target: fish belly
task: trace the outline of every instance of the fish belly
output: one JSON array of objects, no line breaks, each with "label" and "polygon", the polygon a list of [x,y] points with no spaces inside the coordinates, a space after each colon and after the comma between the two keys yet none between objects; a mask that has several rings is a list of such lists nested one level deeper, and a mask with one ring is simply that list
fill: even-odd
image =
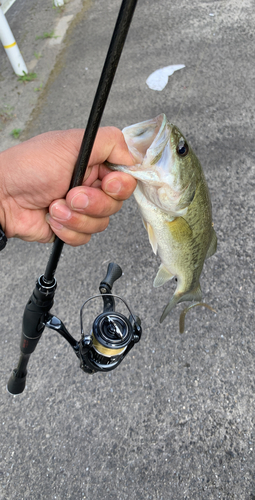
[{"label": "fish belly", "polygon": [[[141,213],[143,221],[148,233],[151,245],[155,254],[159,255],[163,267],[168,271],[169,275],[168,279],[176,275],[178,282],[177,288],[180,292],[190,288],[193,280],[192,257],[189,246],[191,242],[185,241],[185,231],[181,231],[177,226],[176,231],[172,231],[172,225],[176,225],[175,221],[178,221],[178,217],[176,217],[172,214],[168,214],[149,202],[137,185],[134,195]],[[182,233],[182,237],[176,237],[176,232]],[[185,221],[181,218],[183,223],[178,225],[183,227]]]},{"label": "fish belly", "polygon": [[154,252],[158,254],[161,260],[161,265],[154,282],[154,286],[160,286],[176,275],[177,281],[177,287],[172,297],[164,310],[160,320],[161,323],[177,304],[184,301],[201,301],[202,295],[199,280],[210,241],[211,214],[210,211],[206,214],[206,206],[204,214],[204,223],[201,223],[201,218],[197,225],[196,216],[192,213],[188,214],[191,224],[181,216],[166,213],[148,201],[141,191],[138,186],[134,193],[146,229]]}]

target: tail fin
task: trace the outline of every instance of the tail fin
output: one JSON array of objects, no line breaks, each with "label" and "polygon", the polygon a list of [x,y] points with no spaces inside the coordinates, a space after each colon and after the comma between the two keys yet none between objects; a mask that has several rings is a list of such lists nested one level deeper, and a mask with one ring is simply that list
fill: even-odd
[{"label": "tail fin", "polygon": [[175,292],[168,304],[166,306],[164,310],[160,319],[161,324],[168,314],[169,314],[176,304],[186,301],[193,301],[200,302],[202,299],[202,294],[200,286],[198,283],[197,287],[190,291],[182,293],[183,294],[177,293]]}]

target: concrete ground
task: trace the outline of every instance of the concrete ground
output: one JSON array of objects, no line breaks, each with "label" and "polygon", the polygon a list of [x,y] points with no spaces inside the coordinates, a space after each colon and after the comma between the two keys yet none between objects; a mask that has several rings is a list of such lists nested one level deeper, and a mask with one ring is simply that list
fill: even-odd
[{"label": "concrete ground", "polygon": [[[139,0],[130,31],[101,124],[123,127],[155,116],[162,112],[184,132],[202,163],[211,194],[214,225],[218,238],[218,252],[205,263],[201,279],[204,300],[217,310],[216,314],[202,308],[195,308],[188,313],[184,335],[178,333],[179,315],[184,306],[177,306],[163,324],[159,324],[160,315],[175,287],[175,283],[153,290],[152,284],[159,263],[153,254],[133,199],[126,202],[104,233],[94,236],[87,246],[75,249],[65,246],[57,272],[58,288],[53,309],[78,340],[80,334],[79,309],[84,300],[95,293],[110,261],[115,261],[123,268],[124,276],[116,283],[115,291],[126,299],[142,319],[143,339],[116,370],[108,374],[85,375],[78,367],[78,361],[65,341],[46,329],[30,362],[26,389],[22,395],[14,397],[7,393],[6,384],[18,357],[22,314],[37,277],[44,272],[51,245],[31,244],[12,239],[1,257],[1,356],[0,375],[1,435],[0,498],[4,500],[88,499],[119,500],[176,500],[255,499],[254,420],[255,413],[254,370],[254,284],[255,278],[254,253],[254,87],[254,30],[255,16],[252,0],[174,2]],[[21,0],[13,5],[7,16],[25,60],[37,74],[36,82],[18,82],[1,47],[0,98],[2,112],[1,149],[45,131],[85,126],[120,4],[118,0],[70,1],[62,12],[51,8],[51,1]],[[149,89],[145,82],[150,73],[169,64],[185,64],[185,68],[171,76],[165,89],[160,92]],[[34,39],[38,35],[56,30],[62,17],[73,15],[65,25],[66,36],[57,44],[51,44],[55,39]],[[14,139],[10,134],[14,128],[21,128],[20,139]]]}]

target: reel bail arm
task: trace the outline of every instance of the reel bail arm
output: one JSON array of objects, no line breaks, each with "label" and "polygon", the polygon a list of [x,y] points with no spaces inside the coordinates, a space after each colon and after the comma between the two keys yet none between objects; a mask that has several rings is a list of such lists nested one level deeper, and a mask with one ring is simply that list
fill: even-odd
[{"label": "reel bail arm", "polygon": [[[89,335],[85,335],[83,327],[83,310],[89,301],[100,297],[100,295],[94,296],[85,301],[80,311],[81,325],[80,358],[80,367],[86,372],[91,374],[100,371],[106,372],[115,369],[121,362],[130,350],[141,338],[142,332],[140,319],[136,316],[134,316],[126,302],[120,297],[113,295],[111,291],[114,282],[121,277],[122,273],[121,267],[114,263],[109,263],[106,276],[101,282],[99,288],[104,304],[104,312],[97,316],[93,323],[92,329]],[[129,314],[129,318],[115,311],[115,297],[123,302],[128,310]]]}]

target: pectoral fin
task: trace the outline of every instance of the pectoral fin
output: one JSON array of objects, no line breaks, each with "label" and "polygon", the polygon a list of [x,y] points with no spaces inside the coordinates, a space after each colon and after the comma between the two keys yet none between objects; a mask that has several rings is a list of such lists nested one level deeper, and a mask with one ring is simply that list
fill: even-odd
[{"label": "pectoral fin", "polygon": [[162,264],[161,264],[159,268],[158,272],[154,280],[153,286],[157,288],[163,285],[168,281],[174,277],[174,275],[168,271],[166,267]]},{"label": "pectoral fin", "polygon": [[212,235],[210,245],[207,251],[206,258],[206,259],[210,257],[216,252],[217,248],[217,237],[214,228],[212,228]]},{"label": "pectoral fin", "polygon": [[152,226],[147,222],[143,219],[142,218],[144,226],[148,233],[149,240],[152,247],[152,249],[156,256],[157,253],[158,247],[158,245],[157,240],[156,240],[154,232]]},{"label": "pectoral fin", "polygon": [[192,238],[192,230],[189,225],[183,217],[178,217],[171,221],[170,221],[166,223],[170,231],[173,238],[178,242],[182,243],[188,239]]}]

